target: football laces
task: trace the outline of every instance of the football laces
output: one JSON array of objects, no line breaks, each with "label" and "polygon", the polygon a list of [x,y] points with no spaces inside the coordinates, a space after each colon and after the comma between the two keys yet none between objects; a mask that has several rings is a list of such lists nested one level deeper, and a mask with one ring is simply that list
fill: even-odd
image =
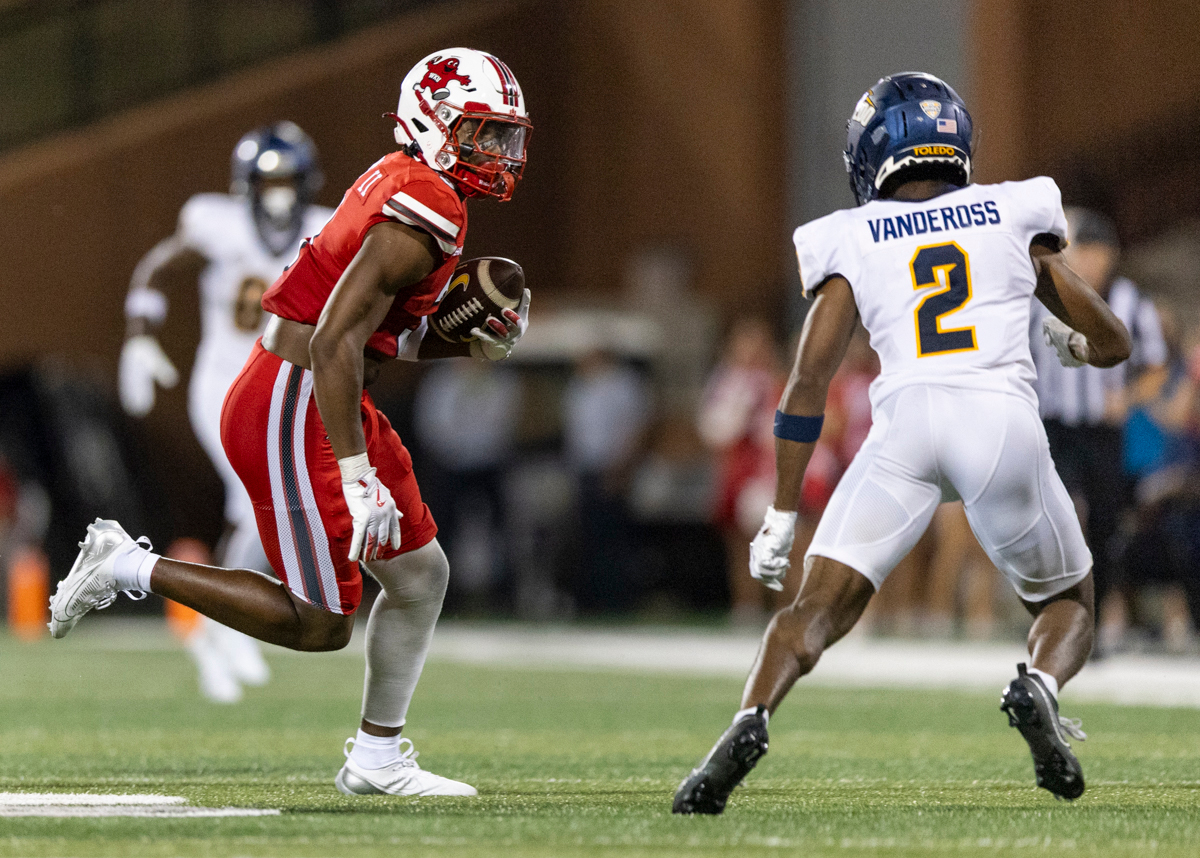
[{"label": "football laces", "polygon": [[466,322],[483,309],[483,305],[478,298],[473,297],[467,302],[439,320],[438,325],[444,333],[450,333],[452,329],[457,328]]}]

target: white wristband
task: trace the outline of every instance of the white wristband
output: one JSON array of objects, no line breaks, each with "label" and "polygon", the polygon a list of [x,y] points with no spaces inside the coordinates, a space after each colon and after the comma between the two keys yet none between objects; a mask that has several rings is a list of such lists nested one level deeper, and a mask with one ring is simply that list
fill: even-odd
[{"label": "white wristband", "polygon": [[1076,359],[1081,361],[1085,364],[1089,362],[1090,353],[1089,344],[1085,335],[1079,332],[1072,332],[1068,339],[1068,350]]},{"label": "white wristband", "polygon": [[764,516],[764,523],[771,528],[790,529],[794,529],[798,516],[798,511],[785,511],[777,510],[770,504]]},{"label": "white wristband", "polygon": [[342,477],[344,483],[356,482],[370,470],[370,464],[366,452],[346,457],[337,460]]},{"label": "white wristband", "polygon": [[131,289],[126,296],[125,311],[127,318],[143,318],[148,320],[152,325],[157,326],[162,324],[166,318],[168,305],[166,296],[161,292],[155,289],[143,286]]}]

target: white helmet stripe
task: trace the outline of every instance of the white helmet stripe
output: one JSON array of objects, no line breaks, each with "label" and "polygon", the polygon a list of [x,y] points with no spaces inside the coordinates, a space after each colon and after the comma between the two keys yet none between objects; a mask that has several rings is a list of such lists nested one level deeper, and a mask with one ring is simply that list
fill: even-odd
[{"label": "white helmet stripe", "polygon": [[519,92],[515,77],[505,64],[494,56],[485,53],[484,55],[494,67],[501,81],[505,93],[504,98],[505,104],[514,107],[519,107]]}]

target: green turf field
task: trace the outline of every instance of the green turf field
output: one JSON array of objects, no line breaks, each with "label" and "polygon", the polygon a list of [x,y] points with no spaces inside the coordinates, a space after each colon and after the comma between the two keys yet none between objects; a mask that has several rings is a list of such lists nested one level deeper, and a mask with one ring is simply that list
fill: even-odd
[{"label": "green turf field", "polygon": [[0,819],[0,855],[534,856],[937,855],[1195,856],[1200,850],[1200,711],[1087,705],[1065,706],[1092,735],[1079,751],[1090,786],[1086,796],[1070,806],[1035,788],[1026,747],[997,710],[998,696],[902,691],[799,689],[771,724],[771,751],[719,818],[680,818],[669,813],[674,787],[728,722],[740,682],[662,676],[497,669],[430,663],[410,714],[410,730],[427,768],[477,785],[478,799],[345,798],[332,787],[344,739],[353,732],[362,685],[358,662],[344,654],[271,656],[276,680],[231,709],[201,702],[185,655],[168,649],[122,652],[80,633],[60,642],[20,644],[0,636],[0,791],[95,791],[181,795],[200,805],[281,808],[281,816],[237,819]]}]

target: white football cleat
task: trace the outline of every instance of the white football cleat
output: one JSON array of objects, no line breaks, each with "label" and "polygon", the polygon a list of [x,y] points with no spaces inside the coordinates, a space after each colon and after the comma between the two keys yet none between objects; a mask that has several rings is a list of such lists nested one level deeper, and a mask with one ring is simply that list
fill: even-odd
[{"label": "white football cleat", "polygon": [[204,617],[203,626],[207,638],[225,660],[227,668],[237,682],[256,687],[266,686],[270,679],[270,669],[263,656],[259,642],[252,637]]},{"label": "white football cleat", "polygon": [[[86,539],[79,544],[81,549],[67,577],[60,582],[50,601],[51,620],[48,625],[52,638],[61,638],[70,632],[80,617],[89,611],[103,609],[111,605],[118,594],[113,572],[113,558],[125,547],[136,543],[116,521],[97,519],[88,527]],[[133,597],[134,591],[125,591],[133,598],[144,598],[145,593]],[[144,536],[136,544],[143,542]]]},{"label": "white football cleat", "polygon": [[345,744],[344,751],[346,762],[335,778],[335,785],[340,792],[346,795],[373,795],[382,794],[404,796],[476,796],[477,790],[470,785],[439,776],[420,768],[416,761],[418,754],[414,751],[412,741],[406,738],[400,740],[402,749],[406,742],[408,747],[403,749],[399,761],[378,769],[365,769],[353,761],[350,754],[355,740],[349,737]]},{"label": "white football cleat", "polygon": [[223,654],[215,644],[207,633],[207,622],[200,626],[187,642],[187,648],[198,670],[198,678],[200,693],[207,699],[214,703],[231,704],[239,702],[243,696],[242,688]]}]

